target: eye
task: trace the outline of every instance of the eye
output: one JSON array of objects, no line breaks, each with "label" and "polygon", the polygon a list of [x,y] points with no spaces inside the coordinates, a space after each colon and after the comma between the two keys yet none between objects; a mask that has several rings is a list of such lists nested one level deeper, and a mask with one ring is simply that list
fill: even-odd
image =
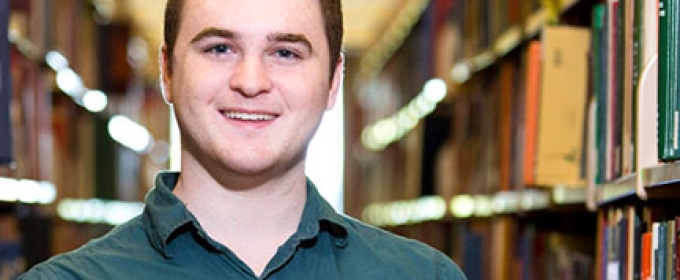
[{"label": "eye", "polygon": [[231,49],[228,45],[224,44],[217,44],[206,49],[205,52],[209,53],[218,54],[224,54],[230,51]]},{"label": "eye", "polygon": [[287,59],[298,59],[302,57],[295,52],[289,49],[277,49],[275,53],[276,55],[276,56]]}]

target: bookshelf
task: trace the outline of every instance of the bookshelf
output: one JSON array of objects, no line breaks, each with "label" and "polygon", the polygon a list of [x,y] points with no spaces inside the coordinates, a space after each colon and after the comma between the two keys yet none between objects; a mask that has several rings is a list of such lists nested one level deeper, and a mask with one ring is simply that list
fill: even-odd
[{"label": "bookshelf", "polygon": [[[122,67],[97,59],[105,56],[128,65],[127,53],[128,41],[140,44],[140,31],[130,29],[130,20],[122,12],[111,18],[101,18],[94,1],[67,0],[47,1],[8,1],[10,9],[8,36],[10,48],[10,67],[12,79],[11,117],[14,161],[11,165],[0,165],[0,250],[5,254],[5,245],[21,248],[12,260],[0,260],[0,279],[13,279],[18,273],[54,255],[74,249],[92,239],[100,236],[117,224],[139,211],[139,204],[131,201],[141,201],[152,183],[152,178],[157,171],[166,168],[163,156],[155,158],[147,154],[138,154],[113,140],[107,129],[106,121],[117,115],[125,115],[147,127],[148,133],[155,136],[156,143],[163,143],[169,136],[169,111],[160,94],[156,80],[145,80],[143,66],[151,66],[142,62]],[[86,95],[97,90],[108,99],[108,104],[94,110],[84,100]],[[64,87],[62,73],[70,74],[74,87]],[[105,80],[114,77],[109,71],[123,70],[114,82]],[[112,57],[113,49],[124,57]],[[110,215],[93,215],[92,209],[101,209],[97,213]],[[106,51],[100,48],[101,43],[110,46]],[[5,269],[16,264],[16,272]],[[12,237],[3,235],[11,228]]]},{"label": "bookshelf", "polygon": [[519,23],[509,27],[505,30],[495,39],[493,44],[487,48],[482,50],[477,54],[472,56],[463,58],[456,62],[451,70],[450,79],[456,84],[462,84],[468,81],[471,77],[496,63],[500,60],[507,54],[520,47],[521,44],[530,39],[535,37],[539,34],[543,27],[557,20],[556,17],[561,13],[570,9],[580,1],[577,0],[566,0],[560,5],[543,6],[531,13]]},{"label": "bookshelf", "polygon": [[[451,123],[451,132],[440,149],[429,149],[439,152],[435,188],[389,183],[399,181],[401,171],[390,171],[394,163],[368,169],[391,175],[389,181],[349,179],[363,189],[384,194],[364,201],[362,216],[368,222],[425,241],[448,253],[475,279],[560,279],[554,271],[530,269],[556,260],[554,255],[522,251],[528,242],[541,245],[560,244],[568,273],[581,273],[576,279],[637,279],[662,267],[657,279],[671,279],[679,265],[673,251],[677,240],[680,191],[680,165],[676,160],[674,144],[679,140],[672,132],[674,98],[680,93],[673,78],[678,59],[677,20],[664,22],[664,17],[672,18],[679,8],[674,1],[603,0],[545,1],[432,1],[409,37],[377,79],[390,80],[390,65],[414,56],[412,45],[430,44],[439,57],[420,56],[433,67],[424,73],[445,79],[450,88],[447,97],[432,114],[436,118],[448,118]],[[539,109],[530,116],[527,92],[534,88],[542,98],[538,108],[550,107],[553,114],[560,108],[544,100],[574,94],[582,96],[572,105],[577,122],[558,125]],[[364,163],[373,166],[401,158],[401,154],[426,151],[406,144],[423,135],[425,123],[379,152],[363,157]],[[527,118],[537,118],[540,122],[553,123],[552,135],[527,134]],[[666,262],[642,245],[648,237],[664,241]],[[541,160],[540,154],[573,144],[577,152],[561,151],[564,162]],[[530,144],[525,140],[532,137],[544,139],[558,134],[557,145]],[[560,72],[549,64],[560,59],[573,63],[569,72]],[[389,195],[401,188],[421,189],[421,196]],[[355,116],[365,124],[380,114],[358,110]],[[532,49],[540,47],[538,68],[531,71]],[[402,92],[395,100],[408,100],[413,96]],[[362,170],[349,169],[350,176],[361,177]],[[403,77],[390,84],[399,92]],[[661,35],[669,31],[666,41],[655,37],[658,29]],[[442,232],[424,235],[423,230],[437,230]],[[509,12],[506,16],[493,13],[498,9]],[[663,124],[657,114],[670,121]],[[415,77],[420,69],[411,68]],[[556,171],[573,169],[569,174]],[[550,166],[565,166],[552,171]],[[569,216],[579,217],[559,222]],[[543,168],[526,168],[543,164]],[[525,158],[537,158],[532,163]]]}]

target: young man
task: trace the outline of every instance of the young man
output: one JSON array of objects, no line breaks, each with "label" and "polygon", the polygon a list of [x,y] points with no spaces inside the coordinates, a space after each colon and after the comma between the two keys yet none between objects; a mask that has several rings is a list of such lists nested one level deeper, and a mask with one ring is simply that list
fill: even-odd
[{"label": "young man", "polygon": [[304,173],[306,149],[325,110],[333,106],[343,76],[343,63],[341,55],[342,17],[339,0],[170,0],[166,9],[165,43],[162,49],[161,61],[164,96],[174,108],[182,139],[181,173],[160,173],[156,179],[156,187],[147,195],[145,211],[138,217],[79,249],[39,265],[24,275],[24,279],[388,279],[466,279],[459,268],[443,254],[416,241],[404,239],[336,213],[320,195]]}]

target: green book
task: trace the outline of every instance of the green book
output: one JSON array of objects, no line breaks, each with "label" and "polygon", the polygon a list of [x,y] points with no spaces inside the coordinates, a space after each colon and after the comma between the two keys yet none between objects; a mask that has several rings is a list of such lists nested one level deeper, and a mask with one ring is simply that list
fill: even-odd
[{"label": "green book", "polygon": [[658,148],[659,156],[661,161],[672,161],[680,159],[680,133],[679,129],[680,121],[680,92],[678,86],[678,77],[680,65],[678,60],[678,56],[680,52],[678,18],[678,1],[674,0],[659,0],[659,51],[658,100],[659,120],[658,124],[659,138]]},{"label": "green book", "polygon": [[638,89],[642,70],[644,66],[643,55],[642,49],[644,42],[643,43],[642,29],[644,25],[644,2],[650,0],[634,0],[633,7],[634,18],[633,19],[633,31],[632,78],[632,113],[631,111],[633,121],[631,129],[631,136],[632,160],[631,165],[632,170],[637,170],[637,161],[638,163],[637,154],[637,125],[635,124],[638,118],[637,114],[638,110]]},{"label": "green book", "polygon": [[598,184],[604,183],[606,175],[606,162],[608,153],[606,151],[607,102],[608,102],[606,85],[607,81],[606,69],[607,65],[606,44],[607,34],[605,30],[606,16],[606,4],[600,3],[594,7],[592,11],[591,54],[591,89],[596,98],[597,106],[596,119],[596,133],[597,165],[597,169],[595,181]]}]

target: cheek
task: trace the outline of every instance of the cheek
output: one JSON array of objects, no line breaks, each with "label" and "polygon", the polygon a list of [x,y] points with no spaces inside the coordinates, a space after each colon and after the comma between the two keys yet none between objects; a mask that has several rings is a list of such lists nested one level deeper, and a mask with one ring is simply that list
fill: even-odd
[{"label": "cheek", "polygon": [[269,73],[275,82],[275,87],[282,89],[293,99],[291,102],[309,104],[309,106],[323,104],[324,109],[327,104],[330,85],[328,78],[327,71],[321,71],[317,68],[307,67],[308,68],[292,71],[289,69],[275,70]]},{"label": "cheek", "polygon": [[191,67],[192,71],[187,71],[175,77],[176,79],[175,83],[173,87],[177,93],[174,93],[176,99],[180,98],[185,99],[189,98],[192,99],[205,99],[212,95],[216,94],[216,92],[227,88],[225,75],[215,75],[216,72],[210,70],[204,67]]},{"label": "cheek", "polygon": [[328,90],[322,86],[306,84],[303,84],[295,88],[290,88],[287,90],[288,94],[287,98],[289,103],[295,107],[305,110],[307,114],[314,115],[324,112],[326,110],[328,103]]}]

